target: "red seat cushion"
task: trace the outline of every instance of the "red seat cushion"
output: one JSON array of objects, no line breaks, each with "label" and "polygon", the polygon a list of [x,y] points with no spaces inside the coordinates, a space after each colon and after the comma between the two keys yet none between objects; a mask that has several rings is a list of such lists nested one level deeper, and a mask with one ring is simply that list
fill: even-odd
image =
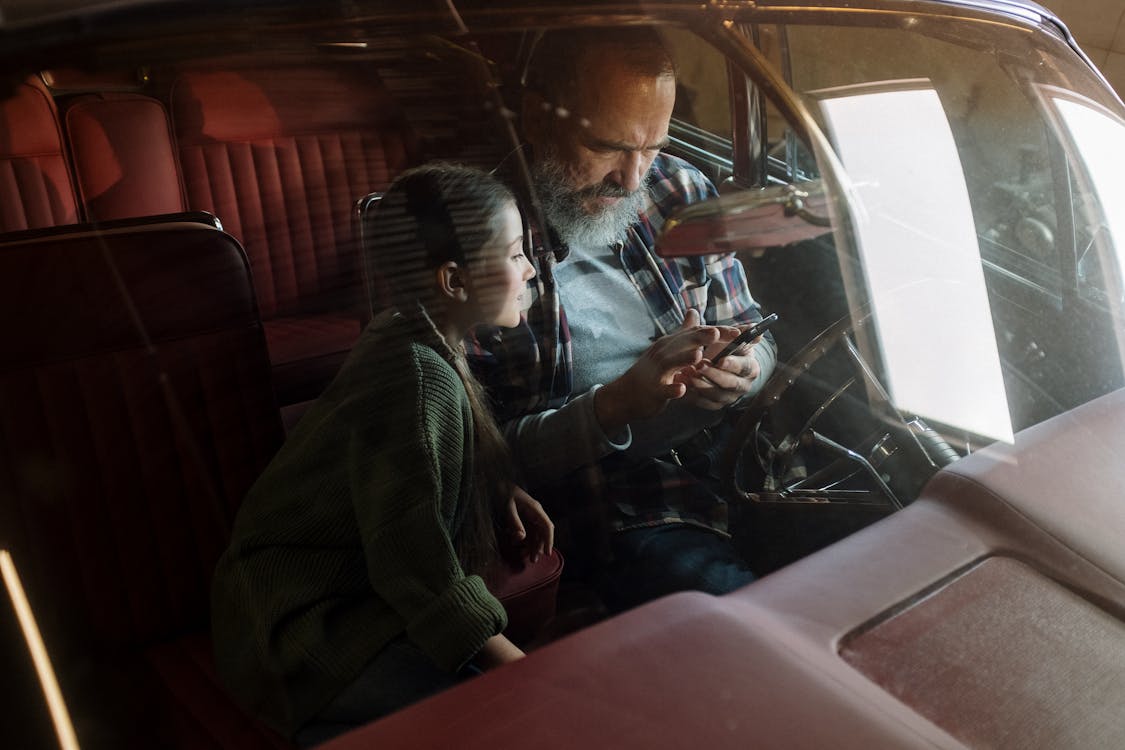
[{"label": "red seat cushion", "polygon": [[363,324],[359,315],[326,314],[277,318],[265,322],[264,326],[270,358],[273,365],[273,379],[279,403],[288,404],[315,398],[323,387],[336,373],[361,333]]}]

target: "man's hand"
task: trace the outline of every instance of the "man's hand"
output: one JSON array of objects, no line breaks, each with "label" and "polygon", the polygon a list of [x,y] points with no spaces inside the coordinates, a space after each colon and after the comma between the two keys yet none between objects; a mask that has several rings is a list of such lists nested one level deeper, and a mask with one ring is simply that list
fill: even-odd
[{"label": "man's hand", "polygon": [[533,498],[521,488],[517,486],[513,490],[506,507],[506,529],[510,534],[515,546],[521,551],[523,557],[533,563],[537,562],[541,555],[550,555],[553,549],[554,526],[541,504]]},{"label": "man's hand", "polygon": [[[694,366],[702,360],[704,349],[720,341],[722,329],[712,326],[702,326],[699,312],[691,308],[685,316],[684,323],[679,329],[655,341],[623,375],[600,389],[595,396],[595,409],[600,424],[607,434],[616,433],[635,420],[650,417],[660,412],[670,400],[680,398],[687,392],[690,379],[695,376]],[[738,329],[730,328],[735,334],[728,334],[727,341],[731,341]]]},{"label": "man's hand", "polygon": [[720,341],[708,349],[704,356],[684,378],[689,390],[685,397],[694,405],[700,408],[714,411],[723,409],[732,404],[749,392],[754,382],[761,375],[761,367],[752,350],[761,340],[760,336],[744,345],[717,363],[712,363],[710,357],[715,355],[739,333],[738,328],[722,327]]}]

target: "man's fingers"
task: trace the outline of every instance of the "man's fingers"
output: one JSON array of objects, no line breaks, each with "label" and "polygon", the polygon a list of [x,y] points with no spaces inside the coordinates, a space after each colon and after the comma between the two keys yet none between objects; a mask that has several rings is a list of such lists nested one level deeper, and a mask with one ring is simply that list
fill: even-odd
[{"label": "man's fingers", "polygon": [[687,329],[692,328],[701,324],[702,320],[700,313],[694,308],[689,308],[685,315],[683,324],[680,329]]},{"label": "man's fingers", "polygon": [[674,400],[682,397],[687,391],[687,385],[680,382],[674,382],[669,384],[665,384],[659,387],[658,392],[660,396],[666,400]]}]

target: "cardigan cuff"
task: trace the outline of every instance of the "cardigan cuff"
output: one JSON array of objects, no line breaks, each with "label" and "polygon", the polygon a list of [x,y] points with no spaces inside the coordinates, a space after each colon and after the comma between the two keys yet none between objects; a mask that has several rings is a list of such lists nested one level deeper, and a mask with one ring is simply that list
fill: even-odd
[{"label": "cardigan cuff", "polygon": [[454,674],[477,654],[489,638],[503,631],[507,624],[507,616],[502,604],[488,591],[481,577],[474,575],[456,581],[407,623],[407,636],[443,670]]}]

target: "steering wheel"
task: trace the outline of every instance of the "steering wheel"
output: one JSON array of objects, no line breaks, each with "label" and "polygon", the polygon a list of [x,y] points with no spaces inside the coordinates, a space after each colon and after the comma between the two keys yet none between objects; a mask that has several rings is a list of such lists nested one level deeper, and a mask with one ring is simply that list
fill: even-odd
[{"label": "steering wheel", "polygon": [[[852,340],[853,333],[871,322],[870,310],[864,307],[854,315],[845,316],[819,333],[790,360],[778,366],[771,378],[743,411],[734,428],[720,458],[721,481],[730,497],[749,501],[886,504],[900,509],[935,471],[960,457],[948,443],[918,418],[901,413]],[[766,415],[775,408],[792,386],[820,360],[835,348],[843,349],[856,372],[821,401],[799,429],[774,440],[761,429]],[[822,416],[849,388],[866,385],[868,407],[879,425],[874,433],[851,449],[815,429]],[[817,445],[834,458],[827,465],[808,476],[795,479],[789,476],[801,447]],[[743,462],[748,455],[756,458],[767,477],[767,488],[753,493],[742,486]],[[896,482],[880,470],[897,465],[896,473],[910,475],[911,482]],[[856,483],[859,477],[872,489],[849,489],[840,485]]]}]

